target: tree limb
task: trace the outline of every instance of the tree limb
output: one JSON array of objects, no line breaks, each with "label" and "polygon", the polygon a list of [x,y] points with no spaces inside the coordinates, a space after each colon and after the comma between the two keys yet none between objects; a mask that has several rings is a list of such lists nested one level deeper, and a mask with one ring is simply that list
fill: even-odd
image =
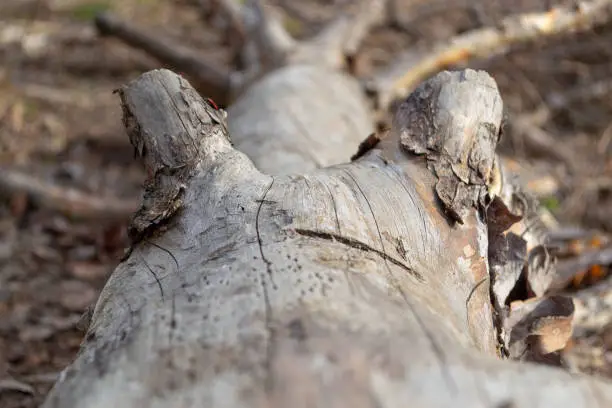
[{"label": "tree limb", "polygon": [[[608,407],[612,399],[612,383],[570,374],[558,369],[498,360],[487,276],[487,227],[479,216],[490,173],[502,115],[501,100],[493,79],[481,72],[442,73],[424,85],[401,105],[388,138],[356,161],[300,174],[270,176],[260,173],[246,156],[233,149],[217,111],[196,94],[185,80],[165,70],[149,72],[120,90],[130,141],[156,175],[143,207],[167,210],[162,224],[155,220],[127,259],[118,266],[101,294],[79,357],[61,376],[43,407],[104,407],[108,406],[211,407],[404,407],[407,401],[416,406],[439,407],[559,406],[564,407]],[[170,190],[173,198],[171,208],[164,204]]]},{"label": "tree limb", "polygon": [[245,23],[247,30],[255,41],[258,50],[259,58],[266,68],[265,71],[284,65],[285,59],[294,48],[296,46],[296,42],[284,28],[275,13],[262,4],[262,0],[246,0],[243,8],[243,12]]},{"label": "tree limb", "polygon": [[336,69],[342,69],[349,62],[355,58],[359,47],[365,38],[375,26],[380,25],[387,19],[387,6],[390,0],[360,0],[356,11],[351,15],[342,15],[330,23],[317,35],[312,39],[302,44],[296,53],[295,60],[306,60],[317,61]]},{"label": "tree limb", "polygon": [[206,14],[221,15],[227,22],[229,36],[237,37],[238,46],[242,46],[245,42],[247,36],[242,14],[241,6],[237,0],[200,0],[199,2],[202,7],[206,7]]},{"label": "tree limb", "polygon": [[508,52],[513,46],[571,32],[585,31],[608,22],[612,17],[612,0],[593,0],[591,1],[576,1],[573,6],[556,7],[544,13],[529,13],[509,16],[503,19],[497,27],[488,27],[467,32],[451,39],[447,42],[441,43],[420,51],[411,50],[402,55],[389,67],[368,80],[364,86],[374,95],[377,108],[385,110],[394,99],[404,97],[411,92],[418,83],[433,74],[447,67],[463,63],[473,59],[485,59],[495,55]]},{"label": "tree limb", "polygon": [[3,167],[0,171],[0,189],[6,196],[18,193],[26,193],[36,204],[59,212],[71,217],[105,220],[127,220],[138,206],[137,201],[125,200],[109,197],[98,197],[83,193],[75,189],[56,186],[16,170]]},{"label": "tree limb", "polygon": [[102,34],[116,37],[132,47],[142,50],[166,64],[190,77],[199,89],[205,90],[207,94],[221,105],[225,105],[229,102],[228,98],[231,93],[231,76],[224,70],[218,67],[193,51],[172,40],[131,25],[110,13],[106,12],[98,15],[95,21],[97,28]]}]

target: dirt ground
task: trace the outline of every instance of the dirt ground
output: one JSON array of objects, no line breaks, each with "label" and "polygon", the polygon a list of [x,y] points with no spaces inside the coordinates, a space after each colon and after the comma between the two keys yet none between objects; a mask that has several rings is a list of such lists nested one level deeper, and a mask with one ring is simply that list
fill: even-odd
[{"label": "dirt ground", "polygon": [[[111,92],[143,71],[160,67],[161,63],[115,40],[98,37],[91,20],[98,11],[111,10],[136,24],[178,39],[217,61],[220,66],[232,64],[226,39],[212,21],[206,21],[197,0],[0,0],[0,190],[4,190],[8,179],[30,186],[41,184],[39,193],[24,194],[17,188],[0,194],[0,408],[37,407],[61,371],[74,358],[83,334],[82,316],[91,305],[128,244],[125,228],[131,210],[138,204],[144,173],[135,161],[122,125],[118,98]],[[612,98],[612,27],[602,27],[587,33],[518,48],[506,55],[469,64],[490,71],[501,88],[508,113],[508,131],[501,150],[529,166],[526,175],[544,205],[553,212],[562,225],[578,225],[612,233]],[[364,43],[359,75],[366,75],[390,62],[397,53],[409,47],[426,47],[467,30],[494,23],[510,12],[542,10],[550,1],[397,0],[398,9],[394,23],[375,30]],[[351,7],[351,1],[307,1],[275,0],[283,12],[285,25],[297,38],[308,36],[320,29],[327,20]],[[586,356],[578,369],[612,377],[612,324],[607,323],[599,330],[572,342],[572,353]],[[16,174],[9,175],[9,168],[31,177],[15,181]],[[80,206],[70,199],[70,194],[84,194]],[[602,265],[604,282],[609,265]],[[49,191],[49,186],[61,187],[58,191]],[[85,209],[96,206],[95,214]]]}]

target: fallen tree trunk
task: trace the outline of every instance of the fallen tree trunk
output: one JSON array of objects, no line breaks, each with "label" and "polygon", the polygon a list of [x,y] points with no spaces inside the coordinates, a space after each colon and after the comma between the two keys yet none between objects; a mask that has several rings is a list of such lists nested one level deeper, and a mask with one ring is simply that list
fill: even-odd
[{"label": "fallen tree trunk", "polygon": [[272,177],[259,172],[248,158],[231,147],[224,122],[212,106],[202,100],[184,80],[168,71],[151,71],[121,90],[126,124],[133,144],[142,151],[146,165],[153,173],[138,220],[157,213],[127,259],[119,265],[102,292],[79,358],[62,376],[47,400],[46,407],[147,406],[153,407],[328,406],[464,406],[468,407],[531,406],[604,407],[612,401],[611,384],[547,367],[501,361],[496,355],[496,338],[487,284],[476,286],[487,274],[487,227],[478,215],[479,194],[468,195],[454,207],[463,224],[453,223],[437,197],[438,181],[445,178],[430,171],[423,156],[411,154],[409,149],[422,142],[443,156],[481,159],[462,188],[479,190],[476,172],[490,172],[502,113],[500,98],[493,80],[482,72],[441,73],[400,106],[390,136],[360,160],[300,175]]},{"label": "fallen tree trunk", "polygon": [[[500,320],[506,300],[492,296],[490,276],[499,264],[492,261],[500,233],[513,223],[495,198],[506,194],[495,180],[497,160],[494,153],[502,118],[502,102],[495,83],[484,71],[443,72],[421,86],[400,106],[389,134],[351,163],[343,164],[373,128],[370,111],[357,83],[327,64],[304,63],[307,47],[288,56],[279,50],[274,64],[260,80],[249,79],[225,118],[224,112],[200,97],[187,81],[167,70],[151,71],[119,90],[124,110],[124,120],[130,139],[149,172],[143,203],[129,227],[134,244],[101,293],[78,358],[63,374],[48,397],[44,407],[144,406],[149,407],[361,406],[366,407],[501,407],[518,406],[605,407],[612,402],[611,383],[536,364],[503,361],[504,326]],[[543,324],[530,322],[524,340],[542,337]]]},{"label": "fallen tree trunk", "polygon": [[362,139],[374,130],[372,116],[368,109],[367,102],[358,83],[346,75],[324,67],[309,65],[291,65],[274,72],[253,85],[229,109],[229,130],[237,149],[247,153],[261,171],[270,174],[280,174],[299,173],[347,161]]}]

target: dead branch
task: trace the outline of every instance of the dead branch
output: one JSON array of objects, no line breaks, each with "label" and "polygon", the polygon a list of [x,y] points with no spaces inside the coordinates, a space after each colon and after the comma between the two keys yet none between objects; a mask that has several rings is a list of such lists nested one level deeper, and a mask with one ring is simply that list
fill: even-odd
[{"label": "dead branch", "polygon": [[65,54],[57,55],[53,53],[32,57],[24,58],[22,63],[25,64],[62,72],[68,72],[79,75],[86,76],[103,72],[106,74],[119,76],[150,69],[155,66],[151,58],[142,54],[106,53],[96,47],[84,48],[86,47],[80,47],[77,52],[72,52]]},{"label": "dead branch", "polygon": [[146,52],[170,67],[184,74],[191,79],[199,90],[203,91],[220,105],[227,106],[242,89],[267,72],[284,65],[289,54],[294,50],[296,43],[285,30],[274,11],[264,6],[260,0],[249,0],[242,6],[231,0],[223,0],[216,3],[217,7],[231,18],[235,29],[244,32],[244,41],[241,45],[240,56],[245,61],[247,66],[244,72],[237,72],[230,69],[225,72],[193,50],[187,48],[173,40],[131,25],[110,13],[102,13],[96,17],[96,25],[101,34],[114,36],[131,46]]},{"label": "dead branch", "polygon": [[497,27],[488,27],[471,31],[453,38],[446,42],[430,47],[426,50],[411,50],[401,56],[391,65],[368,80],[365,85],[369,92],[373,94],[378,108],[386,109],[393,99],[405,97],[420,82],[434,73],[453,65],[461,64],[473,59],[484,59],[507,52],[514,46],[558,35],[574,32],[585,31],[608,22],[612,16],[612,1],[608,0],[576,1],[573,6],[556,7],[544,13],[528,13],[510,16],[503,19]]},{"label": "dead branch", "polygon": [[554,281],[551,285],[551,289],[559,290],[565,287],[573,277],[583,272],[592,266],[599,265],[607,266],[612,264],[612,248],[609,247],[596,250],[590,250],[583,253],[576,257],[571,258],[567,260],[560,261],[557,266],[557,270]]},{"label": "dead branch", "polygon": [[544,130],[532,120],[532,114],[514,116],[510,121],[511,127],[516,134],[515,137],[521,137],[521,142],[525,144],[531,152],[547,157],[551,157],[564,163],[570,169],[574,167],[573,153],[560,143],[549,133]]},{"label": "dead branch", "polygon": [[598,231],[586,229],[581,227],[562,226],[548,233],[551,244],[562,245],[567,241],[578,240],[584,240],[592,237],[599,233]]},{"label": "dead branch", "polygon": [[[357,53],[358,49],[365,38],[373,28],[384,23],[387,16],[387,6],[388,0],[367,0],[361,2],[358,10],[353,17],[348,19],[344,24],[347,28],[339,32],[343,32],[343,44],[342,49],[345,56],[352,57]],[[338,21],[336,25],[343,24]]]},{"label": "dead branch", "polygon": [[215,15],[227,20],[227,27],[228,37],[233,37],[232,41],[237,43],[238,46],[242,46],[245,43],[247,35],[243,19],[240,2],[233,0],[200,0],[200,5],[204,8],[208,16]]},{"label": "dead branch", "polygon": [[340,69],[352,64],[358,48],[364,38],[374,26],[381,24],[387,17],[387,0],[362,0],[356,12],[350,16],[344,16],[334,21],[316,37],[303,43],[296,42],[283,27],[275,11],[269,7],[265,6],[261,0],[248,0],[243,6],[232,0],[214,0],[211,6],[228,18],[234,31],[245,34],[239,52],[245,68],[241,73],[233,71],[226,75],[209,63],[195,52],[184,48],[169,39],[161,39],[139,28],[133,27],[112,14],[104,13],[95,20],[100,33],[114,36],[132,46],[143,50],[193,79],[198,89],[205,90],[205,93],[225,106],[256,80],[266,73],[287,65],[314,64],[321,67]]},{"label": "dead branch", "polygon": [[558,110],[570,107],[573,103],[580,102],[584,102],[596,98],[607,97],[612,91],[612,79],[606,78],[606,79],[575,87],[562,92],[561,91],[552,93],[546,97],[549,108]]},{"label": "dead branch", "polygon": [[[591,206],[590,203],[598,197],[603,192],[612,190],[612,178],[604,176],[599,177],[581,177],[573,181],[569,187],[570,195],[562,202],[561,210],[564,214],[579,215],[586,215],[587,211],[591,213],[596,213],[601,208]],[[602,220],[609,219],[607,215]]]},{"label": "dead branch", "polygon": [[127,200],[110,197],[97,197],[84,193],[72,188],[60,187],[13,169],[3,167],[0,171],[0,191],[5,195],[9,196],[20,193],[25,193],[38,205],[62,213],[67,216],[89,219],[108,220],[127,220],[138,207],[138,200]]},{"label": "dead branch", "polygon": [[250,36],[255,40],[255,44],[258,50],[259,60],[264,66],[266,71],[284,65],[286,58],[296,45],[296,41],[291,36],[283,27],[277,14],[270,8],[264,5],[261,0],[247,0],[243,8],[244,21]]},{"label": "dead branch", "polygon": [[[272,177],[257,170],[252,161],[232,147],[224,119],[181,78],[163,69],[146,74],[119,90],[130,140],[156,176],[148,186],[137,220],[144,237],[111,276],[98,300],[79,356],[63,373],[45,402],[44,408],[132,405],[235,407],[322,406],[404,407],[407,401],[426,407],[550,406],[558,401],[565,407],[607,407],[612,399],[612,384],[599,379],[573,376],[563,370],[499,360],[489,286],[488,263],[495,247],[487,247],[492,228],[498,244],[503,244],[504,232],[516,218],[496,199],[497,214],[487,212],[487,225],[481,221],[502,118],[502,100],[493,79],[483,72],[440,73],[414,92],[398,109],[390,135],[354,162],[306,172]],[[571,302],[558,297],[533,301],[509,316],[519,321],[506,334],[521,328],[523,336],[511,345],[521,351],[558,349],[573,312]],[[502,267],[506,261],[498,256],[495,264]],[[271,152],[257,152],[263,161]]]},{"label": "dead branch", "polygon": [[7,16],[14,16],[18,17],[27,18],[31,16],[33,11],[42,11],[41,8],[45,9],[49,7],[46,3],[42,3],[38,0],[22,0],[17,2],[3,2],[0,6],[0,14]]},{"label": "dead branch", "polygon": [[0,377],[0,393],[7,391],[15,391],[31,395],[34,395],[36,392],[34,388],[30,385],[24,382],[22,382],[12,378],[7,378],[1,379]]},{"label": "dead branch", "polygon": [[22,85],[21,90],[26,97],[54,104],[71,106],[91,107],[95,103],[89,95],[80,94],[70,89],[66,88],[53,87],[45,85],[33,84],[27,84]]},{"label": "dead branch", "polygon": [[231,93],[231,76],[211,62],[207,61],[204,57],[174,41],[159,35],[148,32],[141,28],[135,27],[107,12],[97,16],[95,22],[98,29],[102,34],[116,37],[131,46],[144,51],[193,79],[199,89],[205,90],[208,95],[223,106],[228,103],[228,97]]},{"label": "dead branch", "polygon": [[600,280],[606,268],[612,265],[612,249],[610,245],[612,237],[598,230],[590,230],[579,227],[558,227],[548,232],[548,246],[554,250],[558,261],[554,278],[549,286],[551,291],[560,291],[566,288],[576,278],[582,281],[584,276]]},{"label": "dead branch", "polygon": [[381,25],[388,18],[387,7],[390,0],[360,0],[356,12],[348,16],[344,15],[339,17],[330,23],[315,37],[302,45],[296,59],[315,60],[311,54],[318,54],[320,61],[335,69],[341,69],[352,62],[356,56],[358,49],[365,38],[375,26]]},{"label": "dead branch", "polygon": [[612,275],[591,287],[583,289],[573,295],[574,301],[576,306],[574,326],[574,336],[579,337],[584,336],[588,333],[595,333],[607,326],[612,322]]}]

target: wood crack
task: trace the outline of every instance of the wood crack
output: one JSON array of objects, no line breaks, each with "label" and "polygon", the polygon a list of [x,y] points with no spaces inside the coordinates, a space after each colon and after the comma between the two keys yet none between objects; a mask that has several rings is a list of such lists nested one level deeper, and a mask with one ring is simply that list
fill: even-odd
[{"label": "wood crack", "polygon": [[[272,370],[272,365],[276,344],[276,337],[274,328],[272,326],[272,309],[269,297],[268,288],[266,282],[266,276],[261,276],[261,282],[265,305],[265,324],[268,335],[266,347],[266,353],[264,366],[266,373],[264,385],[265,392],[270,395],[274,386],[274,382]],[[273,285],[272,274],[272,262],[266,258],[263,249],[263,242],[260,231],[260,215],[263,204],[271,202],[265,199],[274,184],[274,177],[266,189],[262,197],[258,202],[259,203],[256,215],[255,225],[260,255],[262,260],[266,265],[267,276]]]},{"label": "wood crack", "polygon": [[412,192],[406,185],[404,176],[396,166],[390,166],[391,169],[396,178],[395,180],[393,178],[387,171],[383,173],[389,178],[395,181],[401,186],[408,196],[414,208],[416,208],[419,214],[418,220],[420,218],[424,236],[421,240],[422,244],[422,253],[425,254],[427,253],[426,248],[426,236],[429,232],[427,226],[426,220],[427,215],[426,215],[422,205],[416,202]]},{"label": "wood crack", "polygon": [[334,212],[334,217],[336,225],[337,233],[341,235],[341,230],[339,218],[337,210],[337,207],[334,195],[331,190],[330,186],[327,183],[323,182],[322,183],[326,188],[329,193],[331,201],[333,206]]},{"label": "wood crack", "polygon": [[397,284],[397,280],[393,274],[388,264],[387,255],[385,251],[383,238],[373,209],[365,193],[353,175],[347,170],[345,170],[346,174],[351,178],[364,198],[367,204],[374,221],[378,233],[381,246],[385,258],[385,264],[391,277],[395,281],[395,285],[412,314],[417,323],[421,328],[429,341],[433,352],[439,362],[440,370],[447,383],[454,393],[457,393],[458,389],[459,388],[446,368],[448,367],[446,355],[417,312],[414,306],[399,284]]},{"label": "wood crack", "polygon": [[161,250],[165,252],[171,257],[175,264],[177,269],[177,273],[181,272],[180,271],[178,260],[176,258],[172,253],[171,251],[149,240],[145,240],[145,242],[151,245],[156,247]]},{"label": "wood crack", "polygon": [[139,252],[138,252],[143,262],[147,269],[154,278],[158,286],[160,293],[161,298],[163,301],[164,297],[164,294],[163,287],[160,280],[156,274],[150,266],[143,255],[142,254],[140,250]]},{"label": "wood crack", "polygon": [[304,236],[321,239],[335,241],[355,249],[365,252],[371,252],[376,254],[385,260],[401,268],[406,271],[420,282],[424,282],[425,281],[422,275],[408,266],[384,252],[355,239],[343,236],[333,233],[297,228],[294,231],[299,234]]}]

